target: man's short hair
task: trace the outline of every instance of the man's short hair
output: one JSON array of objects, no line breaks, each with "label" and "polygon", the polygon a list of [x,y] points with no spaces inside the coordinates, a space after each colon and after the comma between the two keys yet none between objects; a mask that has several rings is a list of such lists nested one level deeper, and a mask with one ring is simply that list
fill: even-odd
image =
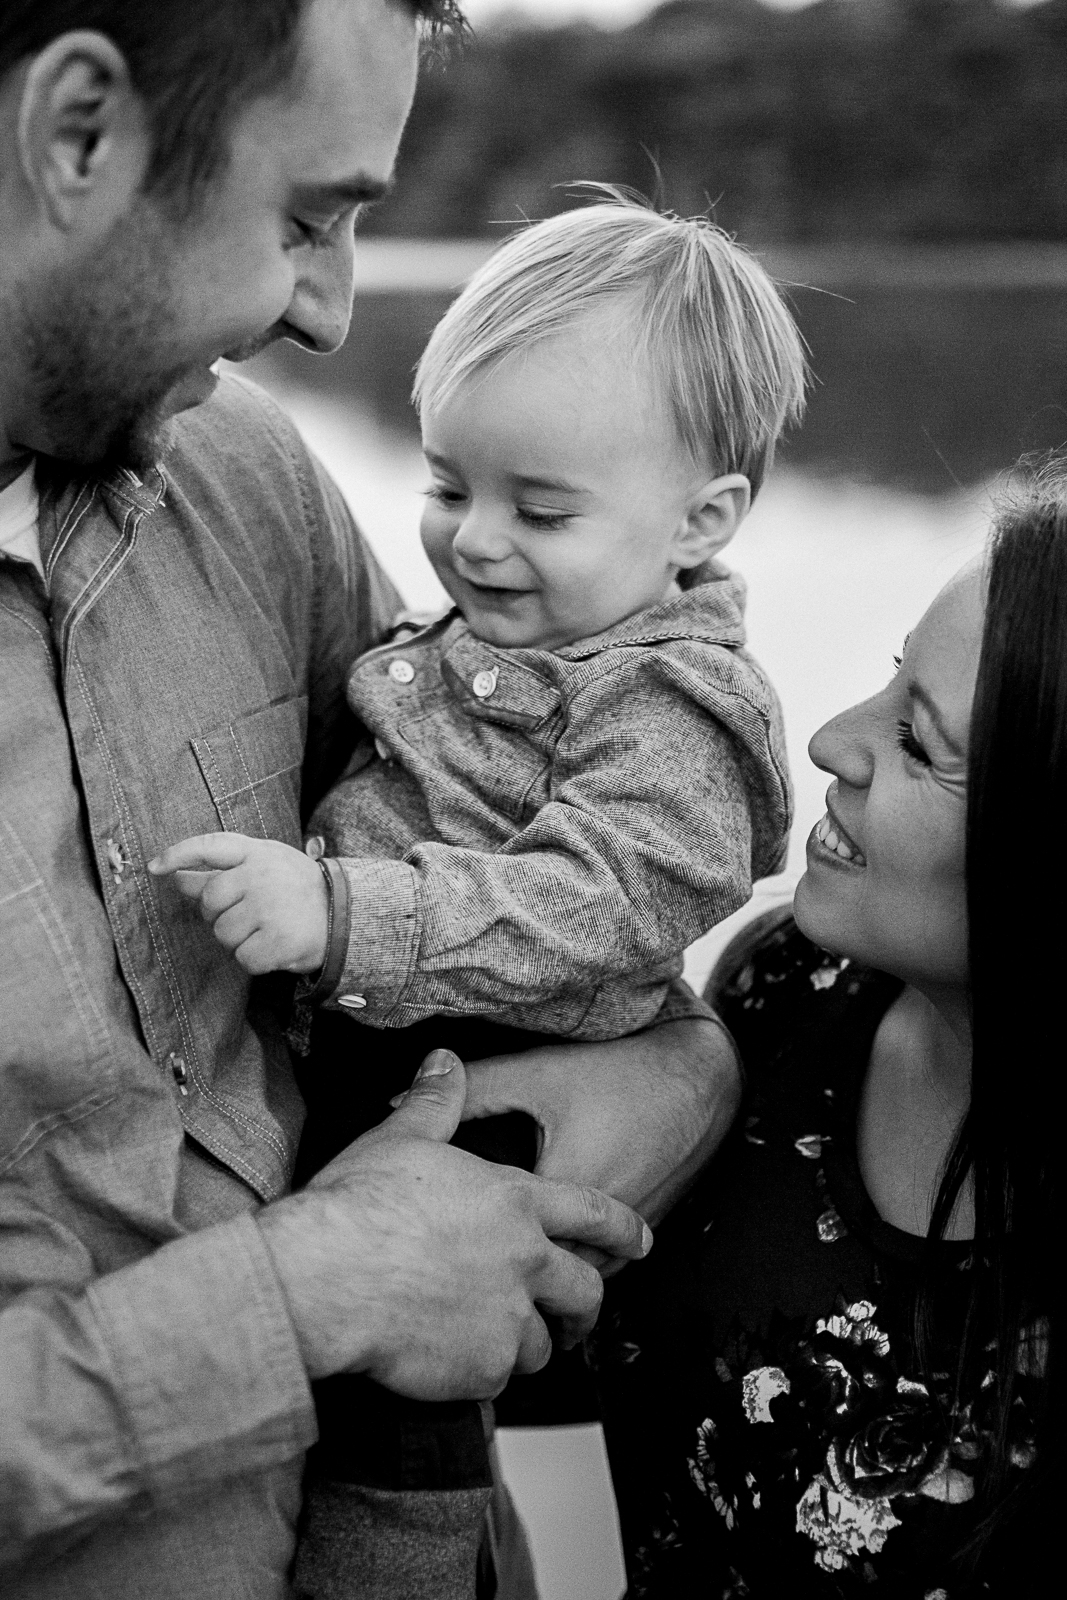
[{"label": "man's short hair", "polygon": [[668,401],[680,438],[694,459],[718,473],[743,472],[757,491],[772,461],[775,444],[786,424],[800,420],[804,406],[806,363],[803,342],[781,294],[760,262],[704,216],[688,219],[658,212],[638,198],[606,185],[588,185],[608,201],[573,209],[515,233],[481,268],[436,327],[416,370],[414,398],[420,412],[433,412],[475,371],[573,327],[585,314],[611,300],[618,301],[619,339],[630,339],[634,359],[645,363],[650,379]]},{"label": "man's short hair", "polygon": [[[101,32],[124,54],[135,87],[148,108],[154,143],[145,189],[180,201],[189,199],[225,162],[228,129],[243,104],[284,84],[296,60],[301,15],[311,0],[0,0],[0,78],[66,32],[86,29]],[[457,0],[396,0],[419,19],[428,35],[462,31],[464,25]]]}]

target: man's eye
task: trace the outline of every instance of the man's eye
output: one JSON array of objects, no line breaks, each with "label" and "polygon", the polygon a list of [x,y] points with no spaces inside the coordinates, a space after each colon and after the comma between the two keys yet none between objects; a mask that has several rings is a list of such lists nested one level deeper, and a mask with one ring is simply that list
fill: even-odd
[{"label": "man's eye", "polygon": [[929,757],[915,736],[912,724],[902,719],[897,722],[897,741],[899,746],[908,757],[925,766],[931,765]]}]

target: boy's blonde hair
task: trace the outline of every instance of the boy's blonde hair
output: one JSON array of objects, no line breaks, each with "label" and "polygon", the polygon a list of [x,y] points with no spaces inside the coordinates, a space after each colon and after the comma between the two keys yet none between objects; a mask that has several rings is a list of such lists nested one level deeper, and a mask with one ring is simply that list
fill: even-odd
[{"label": "boy's blonde hair", "polygon": [[680,437],[696,461],[709,464],[716,473],[743,472],[756,492],[771,465],[775,444],[784,427],[802,417],[807,370],[802,340],[783,298],[759,261],[705,217],[688,219],[661,213],[607,186],[596,185],[610,200],[571,210],[522,230],[504,243],[478,271],[436,327],[415,371],[414,399],[420,413],[437,410],[476,370],[565,330],[612,297],[626,303],[637,356],[643,357],[670,405]]}]

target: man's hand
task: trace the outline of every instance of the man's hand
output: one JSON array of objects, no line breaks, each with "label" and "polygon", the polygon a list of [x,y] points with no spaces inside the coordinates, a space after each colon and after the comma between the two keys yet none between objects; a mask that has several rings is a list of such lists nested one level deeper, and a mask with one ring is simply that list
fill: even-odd
[{"label": "man's hand", "polygon": [[[711,1021],[696,1019],[666,1023],[625,1039],[603,1043],[566,1043],[469,1064],[466,1119],[518,1110],[530,1114],[541,1128],[542,1146],[536,1171],[546,1177],[592,1185],[628,1203],[655,1226],[689,1187],[729,1129],[740,1101],[740,1077],[735,1049],[725,1029]],[[622,1265],[582,1252],[608,1271]]]},{"label": "man's hand", "polygon": [[179,891],[198,903],[202,917],[211,925],[216,938],[250,974],[283,970],[305,974],[320,969],[327,956],[328,890],[317,861],[280,841],[256,839],[229,832],[191,837],[170,847],[149,863],[149,871],[160,876],[173,874]]},{"label": "man's hand", "polygon": [[574,1239],[614,1257],[633,1259],[646,1255],[652,1236],[637,1214],[596,1190],[543,1180],[514,1168],[488,1164],[447,1144],[460,1120],[465,1094],[464,1066],[446,1050],[429,1056],[399,1110],[337,1157],[298,1194],[265,1208],[259,1220],[286,1296],[310,1377],[345,1371],[362,1371],[390,1388],[419,1399],[488,1398],[499,1391],[513,1371],[536,1372],[549,1358],[552,1340],[542,1316],[558,1318],[564,1343],[573,1344],[592,1328],[599,1309],[603,1284],[595,1268],[552,1241]]}]

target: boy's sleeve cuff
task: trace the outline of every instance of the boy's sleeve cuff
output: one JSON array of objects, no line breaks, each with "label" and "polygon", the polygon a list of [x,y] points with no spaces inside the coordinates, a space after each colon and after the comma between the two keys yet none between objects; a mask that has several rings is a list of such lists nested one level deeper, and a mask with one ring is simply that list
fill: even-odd
[{"label": "boy's sleeve cuff", "polygon": [[324,963],[317,976],[309,983],[302,983],[298,998],[303,1002],[316,1003],[329,999],[337,988],[345,969],[349,937],[350,913],[348,879],[338,860],[320,856],[318,864],[326,881],[329,900],[327,951]]},{"label": "boy's sleeve cuff", "polygon": [[[334,931],[326,964],[311,997],[321,998],[326,1005],[356,1012],[362,1022],[384,1027],[415,973],[419,939],[417,876],[414,868],[405,862],[359,857],[334,860],[329,863],[345,881],[341,892],[334,884]],[[341,970],[328,990],[324,983],[339,934],[338,925],[344,930]],[[345,899],[344,917],[338,917],[342,892]]]}]

